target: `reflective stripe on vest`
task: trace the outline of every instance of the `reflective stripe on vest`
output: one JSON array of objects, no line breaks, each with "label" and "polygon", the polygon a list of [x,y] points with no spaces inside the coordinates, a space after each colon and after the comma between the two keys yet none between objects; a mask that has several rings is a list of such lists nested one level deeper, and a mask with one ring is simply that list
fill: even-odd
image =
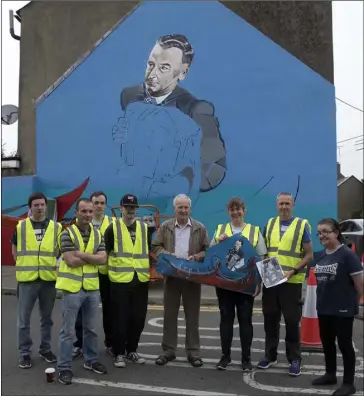
[{"label": "reflective stripe on vest", "polygon": [[[282,241],[280,237],[280,223],[279,216],[268,220],[266,235],[266,242],[269,257],[276,257],[278,260],[283,270],[287,272],[290,271],[300,262],[304,255],[301,247],[303,234],[305,226],[308,222],[305,219],[295,218],[283,235]],[[299,270],[298,274],[291,277],[288,281],[290,283],[300,283],[304,282],[306,269],[304,268]],[[279,246],[272,246],[272,236],[274,235],[279,242]],[[289,242],[286,236],[292,233],[292,238]],[[273,234],[274,230],[279,235]],[[292,227],[294,227],[293,234],[292,231]]]},{"label": "reflective stripe on vest", "polygon": [[[104,234],[109,225],[113,222],[115,218],[108,216],[105,215],[101,224],[99,230],[102,236],[104,236]],[[108,268],[107,264],[103,265],[98,266],[98,270],[100,274],[107,275],[108,273]]]},{"label": "reflective stripe on vest", "polygon": [[17,228],[17,240],[16,263],[16,279],[20,282],[29,282],[39,278],[45,281],[56,281],[58,242],[57,244],[58,235],[61,231],[62,227],[59,223],[53,222],[51,219],[48,224],[42,240],[39,244],[36,239],[34,229],[30,219],[19,221]]},{"label": "reflective stripe on vest", "polygon": [[[136,272],[140,281],[143,282],[148,281],[150,276],[149,259],[147,237],[147,227],[145,223],[136,220],[136,236],[134,246],[129,235],[123,236],[122,227],[125,233],[129,234],[127,228],[121,219],[114,223],[113,227],[114,231],[114,250],[109,254],[108,271],[110,280],[114,282],[127,283],[132,280],[135,272]],[[140,246],[141,253],[133,251]],[[128,244],[130,238],[130,247]]]},{"label": "reflective stripe on vest", "polygon": [[[56,286],[57,289],[64,290],[73,293],[77,293],[82,287],[86,290],[90,290],[91,291],[99,289],[98,269],[96,265],[89,264],[78,267],[72,268],[68,266],[62,257],[59,269]],[[67,229],[73,242],[76,250],[86,252],[90,254],[96,254],[98,248],[101,242],[101,233],[90,224],[91,231],[89,240],[87,246],[85,247],[82,236],[78,230],[76,225],[72,225]]]},{"label": "reflective stripe on vest", "polygon": [[[247,223],[244,227],[241,233],[241,235],[245,237],[255,249],[258,243],[259,233],[259,227],[255,226],[252,225]],[[227,234],[230,238],[233,235],[231,225],[230,223],[227,224],[219,225],[216,232],[215,236],[215,240],[217,241],[219,236],[223,234]]]}]

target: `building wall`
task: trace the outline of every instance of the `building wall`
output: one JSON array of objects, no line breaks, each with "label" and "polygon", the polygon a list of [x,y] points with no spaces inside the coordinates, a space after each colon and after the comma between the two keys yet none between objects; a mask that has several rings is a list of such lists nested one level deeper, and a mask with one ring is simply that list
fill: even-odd
[{"label": "building wall", "polygon": [[87,2],[73,1],[32,1],[21,12],[20,70],[19,77],[19,145],[18,149],[22,159],[22,171],[28,173],[36,171],[36,147],[35,108],[34,101],[64,73],[72,65],[86,52],[113,26],[136,6],[138,2],[128,1],[91,1]]},{"label": "building wall", "polygon": [[[137,5],[138,1],[33,1],[21,10],[22,21],[20,51],[19,102],[19,149],[22,159],[22,172],[26,174],[35,173],[36,168],[35,121],[35,107],[33,102],[63,74],[109,30],[122,18],[128,15]],[[282,1],[228,1],[223,4],[303,62],[329,81],[333,83],[332,11],[331,2],[321,1]]]},{"label": "building wall", "polygon": [[[216,225],[227,220],[226,203],[234,195],[244,199],[248,208],[247,221],[263,227],[268,218],[275,215],[275,198],[280,191],[291,191],[296,197],[296,215],[309,219],[313,226],[323,216],[336,216],[337,205],[336,168],[335,95],[332,79],[331,3],[272,2],[272,5],[232,2],[145,2],[115,25],[136,3],[125,2],[53,2],[34,2],[22,10],[19,147],[24,166],[37,171],[36,186],[49,196],[72,190],[87,177],[91,179],[87,192],[105,190],[110,206],[118,205],[121,195],[128,192],[137,194],[142,203],[155,205],[163,215],[173,215],[172,198],[178,193],[188,193],[193,199],[193,216],[204,223],[211,235]],[[138,91],[143,81],[149,55],[157,39],[171,33],[183,33],[191,42],[196,55],[187,74],[177,86],[187,91],[182,101],[176,98],[176,89],[173,105],[155,107],[144,103],[143,93]],[[73,66],[85,52],[92,49],[91,53]],[[94,44],[108,31],[108,35],[93,48]],[[323,163],[319,170],[309,165]],[[324,154],[320,148],[323,143],[327,148]],[[318,28],[312,31],[313,20]]]},{"label": "building wall", "polygon": [[338,186],[338,217],[340,221],[350,218],[353,218],[354,213],[363,209],[363,202],[364,190],[363,183],[354,177],[351,177],[343,183]]}]

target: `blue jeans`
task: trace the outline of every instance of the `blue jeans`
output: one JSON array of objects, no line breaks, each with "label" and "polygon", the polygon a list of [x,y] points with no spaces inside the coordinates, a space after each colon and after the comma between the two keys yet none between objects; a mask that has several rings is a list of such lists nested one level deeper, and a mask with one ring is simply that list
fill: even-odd
[{"label": "blue jeans", "polygon": [[86,291],[82,289],[76,293],[63,292],[62,305],[62,325],[60,333],[59,342],[58,371],[71,370],[72,359],[73,339],[75,332],[75,325],[77,316],[80,309],[82,310],[83,340],[83,354],[86,363],[92,364],[98,360],[98,353],[96,323],[98,317],[99,305],[100,302],[99,291]]},{"label": "blue jeans", "polygon": [[40,281],[26,282],[19,282],[17,286],[18,308],[17,328],[18,332],[18,343],[19,355],[22,357],[31,355],[32,340],[30,334],[30,319],[36,300],[39,300],[40,327],[41,331],[41,343],[38,352],[42,354],[51,351],[51,334],[53,325],[52,316],[56,295],[55,282]]}]

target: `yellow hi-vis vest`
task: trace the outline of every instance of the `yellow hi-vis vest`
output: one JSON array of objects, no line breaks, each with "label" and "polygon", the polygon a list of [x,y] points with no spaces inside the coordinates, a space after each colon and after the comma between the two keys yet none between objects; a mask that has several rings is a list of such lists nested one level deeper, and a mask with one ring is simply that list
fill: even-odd
[{"label": "yellow hi-vis vest", "polygon": [[[102,236],[104,236],[104,234],[109,225],[114,221],[115,221],[115,218],[108,216],[105,215],[101,224],[99,228],[99,230]],[[99,266],[98,265],[98,270],[100,274],[107,275],[108,273],[108,268],[107,264]]]},{"label": "yellow hi-vis vest", "polygon": [[[300,262],[303,257],[302,242],[303,235],[306,224],[311,228],[307,220],[298,218],[295,218],[283,235],[282,240],[280,237],[280,217],[276,217],[269,220],[266,227],[266,234],[265,236],[268,253],[268,257],[276,257],[282,268],[286,272],[290,271]],[[303,283],[305,279],[305,275],[306,269],[301,269],[298,274],[291,277],[288,281],[288,283]]]},{"label": "yellow hi-vis vest", "polygon": [[[99,290],[98,266],[92,264],[88,264],[74,268],[67,265],[63,257],[60,264],[56,285],[56,288],[60,290],[67,291],[71,293],[78,293],[82,288],[87,291],[92,291]],[[90,237],[86,247],[85,247],[81,233],[76,225],[71,225],[67,230],[74,245],[76,250],[92,254],[96,254],[98,248],[101,242],[101,233],[90,224]]]},{"label": "yellow hi-vis vest", "polygon": [[[259,227],[255,226],[252,225],[247,223],[243,229],[241,233],[241,235],[245,237],[251,244],[254,248],[257,246],[259,237]],[[232,228],[230,223],[226,224],[222,224],[218,225],[218,226],[215,233],[215,242],[217,242],[220,235],[225,234],[229,237],[233,236]]]},{"label": "yellow hi-vis vest", "polygon": [[58,236],[61,232],[62,228],[61,224],[55,222],[50,220],[42,240],[39,244],[36,239],[34,230],[30,219],[28,218],[19,222],[17,228],[16,278],[18,282],[30,282],[39,278],[45,281],[56,281],[56,268],[58,248]]},{"label": "yellow hi-vis vest", "polygon": [[149,252],[147,237],[147,224],[136,220],[136,230],[135,243],[133,244],[130,234],[125,224],[122,219],[118,219],[113,223],[114,239],[114,250],[110,253],[108,261],[108,272],[110,281],[117,283],[127,283],[131,282],[134,276],[134,272],[136,271],[139,281],[144,282],[149,281],[150,277]]}]

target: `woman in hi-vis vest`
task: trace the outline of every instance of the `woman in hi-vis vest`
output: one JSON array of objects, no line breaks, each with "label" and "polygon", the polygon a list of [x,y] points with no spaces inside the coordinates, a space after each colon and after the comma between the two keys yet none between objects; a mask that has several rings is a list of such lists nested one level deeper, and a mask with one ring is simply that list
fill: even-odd
[{"label": "woman in hi-vis vest", "polygon": [[[235,316],[235,306],[238,319],[242,354],[241,359],[243,371],[252,371],[251,356],[251,346],[253,338],[253,330],[252,319],[254,299],[260,293],[261,285],[258,285],[253,295],[244,294],[236,291],[232,291],[216,287],[216,291],[218,299],[220,312],[220,332],[222,352],[222,356],[217,365],[217,369],[224,371],[231,362],[231,348],[233,336],[233,327]],[[239,198],[231,198],[227,206],[230,222],[226,224],[221,224],[217,226],[211,245],[218,243],[240,232],[251,244],[261,258],[267,257],[267,250],[263,236],[261,234],[259,227],[244,222],[244,218],[246,211],[245,203]]]}]

